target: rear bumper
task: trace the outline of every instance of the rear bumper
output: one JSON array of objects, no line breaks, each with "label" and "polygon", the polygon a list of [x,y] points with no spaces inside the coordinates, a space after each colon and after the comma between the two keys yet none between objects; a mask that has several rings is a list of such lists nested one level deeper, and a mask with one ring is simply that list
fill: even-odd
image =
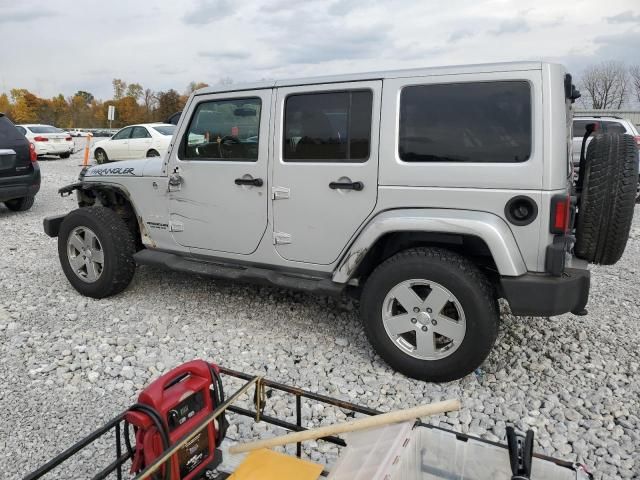
[{"label": "rear bumper", "polygon": [[34,142],[35,147],[37,155],[56,154],[62,154],[66,153],[73,152],[74,146],[74,142],[63,141],[65,142]]},{"label": "rear bumper", "polygon": [[546,274],[528,273],[518,277],[501,277],[501,284],[504,297],[509,303],[513,315],[530,316],[553,316],[569,312],[578,313],[585,309],[588,300],[590,285],[590,270],[579,268],[566,268],[562,276],[554,276]]},{"label": "rear bumper", "polygon": [[29,196],[34,196],[39,192],[41,178],[39,166],[34,163],[32,172],[26,175],[15,176],[4,178],[0,178],[0,201],[4,201]]}]

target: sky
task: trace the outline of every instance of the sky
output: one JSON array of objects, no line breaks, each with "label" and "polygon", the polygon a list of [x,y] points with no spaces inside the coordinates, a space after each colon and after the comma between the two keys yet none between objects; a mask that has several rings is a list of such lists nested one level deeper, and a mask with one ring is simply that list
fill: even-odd
[{"label": "sky", "polygon": [[43,98],[85,90],[102,99],[111,98],[113,77],[156,90],[176,89],[182,93],[190,81],[214,84],[229,78],[236,82],[419,67],[521,60],[543,60],[564,63],[577,77],[587,65],[607,60],[617,60],[640,65],[640,0],[590,0],[567,2],[556,0],[519,1],[513,0],[345,0],[136,0],[30,1],[0,0],[0,93],[14,88],[26,88]]}]

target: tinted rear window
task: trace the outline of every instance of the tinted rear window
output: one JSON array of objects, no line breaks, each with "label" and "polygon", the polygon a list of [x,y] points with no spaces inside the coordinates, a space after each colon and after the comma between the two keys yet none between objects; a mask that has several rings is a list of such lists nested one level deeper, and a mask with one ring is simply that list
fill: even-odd
[{"label": "tinted rear window", "polygon": [[55,127],[49,126],[31,126],[27,128],[32,131],[31,132],[40,134],[47,133],[63,133],[64,131]]},{"label": "tinted rear window", "polygon": [[399,156],[404,162],[465,162],[500,163],[523,162],[529,159],[531,153],[532,125],[531,94],[529,83],[525,81],[492,82],[425,85],[405,87],[402,91],[400,103]]}]

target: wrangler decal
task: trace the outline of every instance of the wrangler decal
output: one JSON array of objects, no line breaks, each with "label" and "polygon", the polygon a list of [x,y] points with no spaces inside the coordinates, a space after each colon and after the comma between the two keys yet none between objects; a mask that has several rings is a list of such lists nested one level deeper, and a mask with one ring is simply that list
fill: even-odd
[{"label": "wrangler decal", "polygon": [[106,175],[134,175],[134,168],[106,167],[98,168],[89,170],[89,175],[103,176]]}]

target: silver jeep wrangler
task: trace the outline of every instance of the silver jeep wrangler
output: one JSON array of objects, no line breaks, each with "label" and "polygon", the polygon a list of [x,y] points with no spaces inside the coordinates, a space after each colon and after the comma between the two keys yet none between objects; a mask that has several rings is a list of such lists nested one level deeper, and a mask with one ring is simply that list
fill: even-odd
[{"label": "silver jeep wrangler", "polygon": [[582,154],[578,183],[572,184],[572,103],[579,95],[562,65],[534,62],[432,68],[267,82],[200,89],[190,96],[166,156],[94,166],[83,170],[78,182],[60,189],[62,195],[76,191],[80,209],[44,220],[46,234],[58,238],[59,259],[69,281],[81,294],[101,299],[126,289],[138,264],[335,295],[348,291],[359,297],[364,328],[376,352],[394,368],[411,377],[432,381],[448,381],[469,374],[485,360],[497,336],[499,316],[498,298],[506,299],[514,315],[549,316],[570,312],[584,314],[590,286],[587,263],[613,264],[622,256],[630,228],[638,170],[637,148],[631,136],[608,134],[596,135]]}]

